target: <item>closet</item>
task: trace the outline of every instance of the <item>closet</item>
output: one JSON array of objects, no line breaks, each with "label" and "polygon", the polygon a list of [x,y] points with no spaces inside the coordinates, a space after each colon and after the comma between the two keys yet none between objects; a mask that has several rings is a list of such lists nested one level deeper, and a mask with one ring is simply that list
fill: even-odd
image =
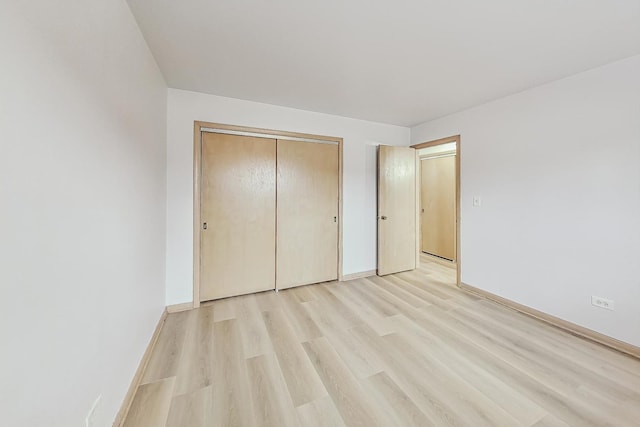
[{"label": "closet", "polygon": [[339,193],[339,144],[332,141],[317,141],[301,138],[280,138],[257,134],[235,134],[201,131],[200,214],[199,302],[267,290],[280,289],[338,279]]},{"label": "closet", "polygon": [[421,250],[426,253],[450,260],[455,260],[456,245],[456,155],[455,152],[425,156],[421,161]]}]

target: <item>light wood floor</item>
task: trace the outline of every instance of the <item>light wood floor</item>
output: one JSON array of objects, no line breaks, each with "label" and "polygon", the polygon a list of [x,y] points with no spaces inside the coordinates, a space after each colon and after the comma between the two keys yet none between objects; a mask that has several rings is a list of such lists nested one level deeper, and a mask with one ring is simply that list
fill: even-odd
[{"label": "light wood floor", "polygon": [[468,295],[453,286],[454,271],[439,263],[424,262],[419,270],[387,276],[316,285],[219,300],[192,311],[169,314],[125,423],[125,427],[254,426],[430,426],[640,426],[640,361],[569,334],[491,302]]}]

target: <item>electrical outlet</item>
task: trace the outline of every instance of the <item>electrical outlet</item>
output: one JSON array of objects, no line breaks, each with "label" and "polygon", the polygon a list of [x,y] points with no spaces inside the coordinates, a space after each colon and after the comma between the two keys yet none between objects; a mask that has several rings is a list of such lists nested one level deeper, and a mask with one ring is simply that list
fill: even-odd
[{"label": "electrical outlet", "polygon": [[85,420],[85,427],[95,427],[96,425],[96,421],[97,415],[99,411],[101,400],[101,395],[99,395],[94,402]]},{"label": "electrical outlet", "polygon": [[592,296],[592,305],[598,307],[613,311],[614,309],[614,301],[612,300],[596,296]]},{"label": "electrical outlet", "polygon": [[474,196],[473,199],[473,206],[476,207],[481,207],[482,203],[481,197],[479,196]]}]

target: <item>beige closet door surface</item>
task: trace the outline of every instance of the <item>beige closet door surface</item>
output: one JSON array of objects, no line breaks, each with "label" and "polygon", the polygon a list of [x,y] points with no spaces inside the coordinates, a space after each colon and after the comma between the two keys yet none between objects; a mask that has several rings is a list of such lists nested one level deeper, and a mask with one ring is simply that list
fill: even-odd
[{"label": "beige closet door surface", "polygon": [[200,300],[204,301],[271,289],[275,289],[275,270],[276,182],[276,139],[270,139],[209,133],[203,133],[202,152],[201,219],[207,226],[201,228],[201,255]]},{"label": "beige closet door surface", "polygon": [[383,275],[415,269],[417,252],[416,243],[417,236],[416,211],[416,154],[415,149],[407,147],[396,147],[380,145],[378,151],[378,274]]},{"label": "beige closet door surface", "polygon": [[455,252],[456,182],[456,155],[447,156],[421,160],[421,208],[422,251],[451,260],[455,260]]},{"label": "beige closet door surface", "polygon": [[338,257],[339,165],[339,149],[337,145],[294,141],[278,139],[277,144],[277,255],[276,282],[279,289],[337,279]]}]

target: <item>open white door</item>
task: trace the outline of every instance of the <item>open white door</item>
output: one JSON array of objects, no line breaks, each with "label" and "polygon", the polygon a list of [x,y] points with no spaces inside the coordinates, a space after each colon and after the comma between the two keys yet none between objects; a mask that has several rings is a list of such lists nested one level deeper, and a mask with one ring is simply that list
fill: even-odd
[{"label": "open white door", "polygon": [[416,248],[417,228],[416,214],[417,210],[416,183],[416,152],[414,148],[388,146],[380,145],[378,151],[378,265],[377,269],[378,275],[385,275],[402,271],[416,269],[417,246]]}]

